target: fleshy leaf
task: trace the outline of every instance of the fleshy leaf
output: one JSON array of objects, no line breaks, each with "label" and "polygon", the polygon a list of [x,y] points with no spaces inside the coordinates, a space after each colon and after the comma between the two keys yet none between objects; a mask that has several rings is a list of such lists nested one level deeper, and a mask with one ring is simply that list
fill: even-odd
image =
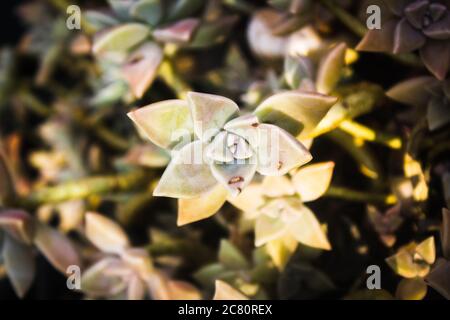
[{"label": "fleshy leaf", "polygon": [[172,3],[168,11],[168,19],[171,20],[178,20],[183,18],[189,16],[199,10],[202,5],[204,4],[204,0],[175,0],[177,1],[172,1]]},{"label": "fleshy leaf", "polygon": [[134,17],[143,21],[154,27],[161,21],[163,14],[163,8],[160,0],[140,0],[135,3],[130,9],[130,14]]},{"label": "fleshy leaf", "polygon": [[331,107],[337,102],[337,98],[320,94],[307,92],[295,91],[289,91],[276,94],[268,98],[258,106],[254,113],[262,123],[263,122],[274,124],[284,129],[301,140],[308,137],[308,136],[325,116]]},{"label": "fleshy leaf", "polygon": [[248,300],[248,298],[240,292],[232,287],[228,284],[223,281],[219,280],[215,280],[215,292],[213,300]]},{"label": "fleshy leaf", "polygon": [[94,37],[94,40],[92,49],[95,54],[100,54],[110,52],[122,52],[126,51],[132,47],[136,45],[142,41],[148,36],[150,32],[148,27],[142,24],[136,23],[128,23],[130,24],[125,24],[114,27],[108,30],[102,31]]},{"label": "fleshy leaf", "polygon": [[141,279],[148,279],[154,271],[153,264],[148,252],[142,248],[128,248],[123,251],[121,255],[122,260],[129,266],[132,267],[135,272],[139,275]]},{"label": "fleshy leaf", "polygon": [[446,298],[450,300],[450,276],[449,278],[450,270],[450,262],[444,259],[440,258],[437,262],[432,270],[425,279],[428,285],[437,291]]},{"label": "fleshy leaf", "polygon": [[424,45],[426,41],[426,37],[422,34],[420,30],[417,30],[411,26],[411,25],[404,17],[397,25],[395,30],[394,39],[394,43],[393,52],[396,54],[407,53],[416,50],[420,48]]},{"label": "fleshy leaf", "polygon": [[251,216],[258,214],[258,208],[265,204],[264,193],[264,189],[262,188],[262,184],[254,182],[247,186],[238,196],[234,197],[229,197],[227,200],[233,205]]},{"label": "fleshy leaf", "polygon": [[218,257],[218,261],[227,268],[236,270],[248,268],[248,262],[239,250],[231,243],[227,240],[223,239],[220,243],[220,247]]},{"label": "fleshy leaf", "polygon": [[61,233],[41,223],[37,223],[36,232],[34,242],[38,249],[57,270],[66,275],[67,268],[72,265],[81,266],[81,261],[78,253],[75,247],[67,237]]},{"label": "fleshy leaf", "polygon": [[194,124],[194,131],[198,138],[204,141],[208,141],[221,130],[227,122],[239,112],[239,109],[235,102],[227,98],[216,95],[193,92],[189,92],[187,95],[189,105],[191,109],[192,117]]},{"label": "fleshy leaf", "polygon": [[214,177],[229,191],[232,196],[237,196],[251,181],[256,171],[256,160],[254,156],[249,159],[245,160],[235,160],[234,162],[222,164],[218,163],[211,163],[211,171]]},{"label": "fleshy leaf", "polygon": [[107,297],[115,295],[122,291],[126,288],[126,284],[125,279],[110,274],[111,271],[117,268],[124,268],[126,264],[117,258],[106,257],[95,263],[82,273],[81,284],[83,291],[91,297]]},{"label": "fleshy leaf", "polygon": [[299,242],[311,247],[327,250],[331,250],[331,246],[324,231],[321,226],[319,222],[314,214],[310,209],[305,206],[301,206],[300,209],[301,214],[294,220],[288,225],[291,235]]},{"label": "fleshy leaf", "polygon": [[272,260],[279,270],[283,270],[297,248],[298,244],[297,240],[290,235],[285,236],[285,237],[269,241],[266,245],[266,249]]},{"label": "fleshy leaf", "polygon": [[433,97],[428,105],[427,112],[427,117],[428,127],[431,131],[436,130],[442,127],[448,123],[450,123],[450,102],[444,98],[438,97]]},{"label": "fleshy leaf", "polygon": [[189,48],[197,48],[195,49],[203,48],[215,45],[221,43],[225,41],[226,37],[236,22],[238,18],[237,16],[226,16],[210,22],[208,21],[203,22],[197,29],[189,44]]},{"label": "fleshy leaf", "polygon": [[249,114],[247,115],[241,116],[237,118],[233,119],[225,124],[224,129],[229,132],[233,133],[245,139],[252,147],[256,147],[259,142],[259,131],[256,129],[259,125],[259,120],[255,115]]},{"label": "fleshy leaf", "polygon": [[308,82],[314,79],[314,66],[312,61],[310,58],[303,56],[295,57],[289,56],[285,58],[284,65],[284,73],[283,73],[285,80],[291,89],[297,89],[301,86],[304,81]]},{"label": "fleshy leaf", "polygon": [[161,48],[155,43],[148,42],[141,46],[130,55],[127,61],[122,68],[122,72],[123,76],[127,81],[133,93],[136,98],[141,98],[156,77],[158,68],[163,58],[163,53]]},{"label": "fleshy leaf", "polygon": [[87,238],[99,249],[107,253],[112,253],[121,254],[130,244],[127,235],[123,230],[116,222],[97,213],[91,212],[86,213],[85,232]]},{"label": "fleshy leaf", "polygon": [[227,140],[228,136],[227,132],[223,131],[217,134],[213,139],[213,140],[206,148],[206,156],[217,162],[230,162],[234,160],[233,154],[230,150],[227,145]]},{"label": "fleshy leaf", "polygon": [[450,65],[450,44],[446,41],[431,40],[429,39],[425,45],[420,50],[420,56],[422,60],[427,68],[436,78],[440,80],[444,80],[449,69]]},{"label": "fleshy leaf", "polygon": [[429,26],[423,30],[423,33],[429,37],[429,38],[446,41],[450,40],[450,10],[448,9],[446,14],[445,17],[436,22],[433,23]]},{"label": "fleshy leaf", "polygon": [[258,128],[260,131],[260,141],[258,149],[258,165],[257,170],[261,175],[277,176],[285,174],[291,170],[304,164],[310,161],[312,157],[308,150],[297,140],[284,130],[276,126],[268,124],[261,124]]},{"label": "fleshy leaf", "polygon": [[435,244],[434,237],[429,237],[419,244],[417,246],[415,250],[425,262],[429,264],[433,264],[436,258]]},{"label": "fleshy leaf", "polygon": [[193,124],[188,104],[182,100],[167,100],[152,104],[128,113],[128,115],[134,122],[143,134],[145,134],[152,142],[161,147],[166,149],[171,148],[178,144],[180,140],[183,141],[193,134]]},{"label": "fleshy leaf", "polygon": [[27,212],[20,210],[11,209],[7,210],[0,211],[0,228],[2,228],[12,237],[17,241],[31,245],[34,234],[34,225],[33,221],[31,217]]},{"label": "fleshy leaf", "polygon": [[222,206],[225,202],[228,195],[228,191],[219,184],[217,186],[213,187],[213,189],[198,197],[189,199],[178,199],[178,214],[177,225],[180,226],[190,223],[205,219],[215,214]]},{"label": "fleshy leaf", "polygon": [[433,77],[424,76],[410,79],[399,83],[394,86],[387,91],[386,95],[392,99],[401,103],[408,105],[423,107],[427,104],[430,98],[430,94],[426,88],[436,81]]},{"label": "fleshy leaf", "polygon": [[287,196],[291,196],[295,194],[295,189],[290,179],[285,176],[268,176],[264,178],[262,185],[262,189],[265,196],[276,198],[276,197]]},{"label": "fleshy leaf", "polygon": [[110,15],[98,11],[92,10],[85,10],[84,13],[84,18],[88,25],[96,31],[115,26],[115,25],[119,24],[119,21]]},{"label": "fleshy leaf", "polygon": [[107,0],[109,5],[117,16],[122,19],[125,20],[129,19],[129,12],[132,6],[136,1],[137,0]]},{"label": "fleshy leaf", "polygon": [[32,249],[30,246],[20,243],[6,235],[5,234],[3,241],[3,247],[2,252],[3,262],[6,272],[17,295],[21,298],[23,298],[30,287],[33,281],[35,274],[35,263]]},{"label": "fleshy leaf", "polygon": [[282,18],[282,14],[275,10],[268,9],[264,9],[258,11],[253,15],[247,30],[247,36],[250,47],[255,54],[260,57],[272,59],[281,57],[285,54],[288,42],[288,37],[273,35],[272,31],[276,23]]},{"label": "fleshy leaf", "polygon": [[333,48],[321,61],[319,67],[317,74],[316,83],[316,87],[318,92],[324,94],[328,94],[334,89],[340,78],[342,70],[345,64],[345,55],[347,47],[345,43],[340,43]]},{"label": "fleshy leaf", "polygon": [[198,140],[186,145],[177,151],[163,174],[153,194],[155,196],[161,196],[177,198],[194,198],[200,196],[213,188],[218,182],[211,173],[210,166],[203,160],[203,154],[205,147],[201,141]]},{"label": "fleshy leaf", "polygon": [[324,162],[322,163],[312,164],[299,169],[292,177],[292,182],[297,192],[300,196],[302,201],[305,202],[316,200],[324,194],[330,185],[333,173],[334,166],[334,162]]},{"label": "fleshy leaf", "polygon": [[185,19],[177,22],[168,26],[154,30],[153,35],[156,40],[165,43],[186,43],[190,40],[199,24],[199,20],[194,18],[188,18],[190,19]]},{"label": "fleshy leaf", "polygon": [[426,296],[427,290],[427,286],[422,278],[414,278],[412,279],[402,279],[398,285],[396,292],[396,298],[403,300],[422,300]]},{"label": "fleshy leaf", "polygon": [[263,245],[269,241],[277,239],[281,237],[286,233],[287,229],[286,225],[281,219],[277,218],[272,218],[265,214],[261,214],[256,220],[255,229],[255,246],[259,246]]},{"label": "fleshy leaf", "polygon": [[397,19],[387,21],[382,25],[381,29],[376,29],[368,30],[364,37],[359,43],[356,48],[356,50],[361,51],[384,52],[392,52],[393,48],[393,40],[397,23]]},{"label": "fleshy leaf", "polygon": [[429,265],[422,263],[416,263],[413,257],[414,251],[410,252],[414,249],[415,244],[411,244],[407,246],[399,249],[399,251],[394,255],[386,259],[387,264],[398,274],[406,278],[414,278],[418,276],[423,277],[427,275],[430,269]]}]

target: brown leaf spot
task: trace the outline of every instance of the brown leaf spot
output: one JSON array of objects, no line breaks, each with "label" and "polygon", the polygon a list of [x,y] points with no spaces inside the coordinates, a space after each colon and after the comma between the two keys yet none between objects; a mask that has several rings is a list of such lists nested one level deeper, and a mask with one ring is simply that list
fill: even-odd
[{"label": "brown leaf spot", "polygon": [[283,165],[283,162],[279,161],[277,167],[278,170],[280,170]]},{"label": "brown leaf spot", "polygon": [[236,177],[232,177],[229,181],[228,184],[231,184],[229,185],[244,181],[244,178],[240,176],[234,176]]}]

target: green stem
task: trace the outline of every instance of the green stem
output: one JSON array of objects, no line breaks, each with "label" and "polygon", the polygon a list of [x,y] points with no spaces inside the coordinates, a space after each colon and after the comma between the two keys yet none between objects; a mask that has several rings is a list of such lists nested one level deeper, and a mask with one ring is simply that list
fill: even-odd
[{"label": "green stem", "polygon": [[365,145],[357,145],[354,138],[349,134],[338,129],[331,131],[326,136],[339,145],[351,155],[360,166],[360,171],[366,176],[372,179],[378,183],[382,182],[382,173],[381,168],[379,164],[373,155],[370,151]]},{"label": "green stem", "polygon": [[378,105],[384,96],[384,91],[380,86],[364,82],[355,84],[339,86],[332,94],[335,96],[340,97],[338,103],[333,106],[330,112],[326,122],[321,122],[311,135],[311,139],[338,128],[341,123],[345,121],[368,113]]},{"label": "green stem", "polygon": [[389,147],[393,149],[400,149],[402,146],[402,141],[400,137],[394,136],[388,134],[377,132],[370,128],[351,120],[344,120],[339,126],[340,129],[348,133],[354,137],[367,141],[375,142],[380,143]]},{"label": "green stem", "polygon": [[[73,112],[74,121],[79,125],[88,130],[92,131],[92,133],[105,143],[118,151],[126,151],[129,147],[129,141],[116,134],[97,121],[91,121],[85,114]],[[31,93],[27,90],[23,89],[19,93],[18,97],[28,109],[42,117],[49,117],[55,114],[55,111],[44,104]]]},{"label": "green stem", "polygon": [[166,60],[161,65],[159,69],[159,76],[163,79],[166,84],[174,90],[178,98],[182,99],[186,98],[187,92],[191,91],[190,86],[182,79],[177,75],[175,71],[171,62]]},{"label": "green stem", "polygon": [[365,26],[361,22],[339,6],[335,4],[333,0],[320,0],[321,3],[330,11],[348,28],[354,33],[360,37],[364,36],[367,30]]},{"label": "green stem", "polygon": [[41,188],[31,192],[28,196],[18,200],[19,204],[28,207],[34,207],[48,203],[58,203],[71,200],[80,199],[84,199],[92,195],[99,194],[105,194],[113,192],[129,191],[143,185],[151,180],[151,176],[148,172],[141,170],[136,170],[134,171],[115,175],[90,177],[68,182],[53,186]]},{"label": "green stem", "polygon": [[391,194],[384,194],[372,193],[361,191],[354,190],[343,187],[334,186],[330,186],[324,196],[326,197],[330,197],[342,199],[352,201],[370,203],[380,203],[388,205],[392,205],[396,203],[397,199],[395,195]]}]

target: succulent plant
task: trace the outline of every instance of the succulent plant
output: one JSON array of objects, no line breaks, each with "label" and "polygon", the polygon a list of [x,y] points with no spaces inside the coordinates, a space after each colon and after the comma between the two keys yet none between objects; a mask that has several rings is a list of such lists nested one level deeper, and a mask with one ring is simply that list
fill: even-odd
[{"label": "succulent plant", "polygon": [[81,260],[78,252],[72,243],[65,235],[38,221],[26,212],[19,209],[0,209],[0,241],[2,245],[1,259],[6,270],[6,272],[17,295],[22,298],[27,292],[31,286],[34,279],[36,270],[34,258],[34,253],[35,249],[45,256],[54,268],[65,275],[69,266],[72,265],[81,266]]},{"label": "succulent plant", "polygon": [[283,14],[276,10],[272,9],[263,9],[254,13],[247,30],[247,37],[251,50],[257,57],[270,60],[283,58],[287,55],[307,55],[309,52],[317,50],[322,47],[322,42],[319,36],[312,27],[307,25],[296,31],[290,34],[284,35],[277,35],[275,27],[286,20]]},{"label": "succulent plant", "polygon": [[410,79],[401,82],[390,89],[386,94],[394,100],[407,105],[416,107],[424,111],[419,114],[425,114],[427,121],[429,130],[436,130],[441,128],[450,122],[450,80],[439,81],[432,77],[423,76]]},{"label": "succulent plant", "polygon": [[84,291],[88,296],[97,298],[124,299],[135,300],[144,298],[147,294],[154,299],[160,300],[199,299],[200,295],[197,289],[186,282],[172,280],[165,274],[154,266],[149,254],[145,249],[131,247],[130,241],[122,228],[115,222],[97,213],[89,212],[86,216],[85,236],[102,252],[101,257],[82,274],[81,285]]},{"label": "succulent plant", "polygon": [[211,22],[208,16],[209,12],[205,12],[205,19],[193,17],[204,5],[206,1],[198,0],[188,2],[184,0],[162,1],[158,0],[152,1],[145,0],[124,2],[111,0],[109,2],[112,10],[109,14],[96,11],[88,11],[86,14],[91,26],[96,32],[93,39],[92,50],[97,57],[103,71],[102,80],[100,84],[103,88],[94,96],[94,103],[99,104],[107,103],[109,99],[114,101],[127,95],[127,88],[131,89],[132,96],[128,97],[128,102],[142,97],[158,74],[158,70],[164,58],[163,48],[165,44],[171,44],[178,47],[187,46],[195,48],[213,45],[221,42],[234,23],[236,18],[232,16],[219,17]]},{"label": "succulent plant", "polygon": [[[288,119],[288,115],[293,114],[292,122],[296,123],[301,132],[310,131],[331,106],[335,100],[326,96],[297,91],[277,94],[262,102],[253,114],[238,116],[239,108],[233,101],[221,96],[192,92],[188,93],[188,101],[178,100],[170,100],[156,103],[139,109],[128,114],[142,133],[158,146],[173,150],[173,157],[154,192],[155,196],[164,196],[185,199],[197,198],[209,192],[215,191],[218,184],[222,186],[216,193],[224,202],[228,194],[236,197],[250,182],[257,171],[260,175],[278,176],[283,175],[291,170],[304,164],[311,160],[311,154],[302,144],[286,131],[272,124],[260,123],[261,117],[270,121]],[[196,136],[192,143],[191,136]]]},{"label": "succulent plant", "polygon": [[436,257],[434,237],[429,237],[420,243],[412,242],[400,248],[396,254],[386,259],[387,264],[399,275],[403,277],[397,288],[396,296],[401,299],[410,300],[421,300],[426,295],[427,287],[424,278],[430,272],[431,266],[435,261]]},{"label": "succulent plant", "polygon": [[216,285],[216,296],[217,294],[217,280],[225,282],[237,289],[246,296],[256,299],[263,299],[268,297],[265,291],[265,286],[271,284],[275,279],[277,272],[266,253],[260,248],[253,251],[251,259],[247,259],[239,249],[228,240],[222,240],[220,244],[218,255],[218,261],[204,266],[194,274],[196,280],[205,287],[211,289]]},{"label": "succulent plant", "polygon": [[[299,243],[316,248],[330,250],[331,248],[325,233],[314,214],[304,203],[315,200],[325,193],[331,181],[334,166],[334,162],[325,162],[305,166],[291,173],[290,179],[285,176],[271,177],[265,177],[262,182],[251,185],[236,198],[228,200],[244,212],[244,218],[248,220],[254,220],[255,226],[255,246],[261,246],[269,243],[268,250],[277,266],[283,267]],[[280,256],[280,246],[287,248],[290,253],[284,256]]]},{"label": "succulent plant", "polygon": [[357,47],[358,50],[365,51],[388,52],[399,54],[419,50],[421,59],[427,68],[434,76],[440,80],[444,80],[450,66],[450,3],[446,0],[393,0],[386,2],[391,14],[383,17],[383,23],[380,29],[373,29],[368,31]]}]

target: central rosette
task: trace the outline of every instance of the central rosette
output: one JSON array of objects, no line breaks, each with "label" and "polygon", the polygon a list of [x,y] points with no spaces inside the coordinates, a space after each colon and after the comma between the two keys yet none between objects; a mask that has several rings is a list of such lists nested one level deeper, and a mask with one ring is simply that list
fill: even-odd
[{"label": "central rosette", "polygon": [[216,135],[210,145],[208,145],[206,152],[206,156],[212,160],[219,162],[228,163],[239,160],[243,163],[246,159],[250,159],[255,153],[248,141],[244,138],[236,134],[226,131],[222,131]]}]

